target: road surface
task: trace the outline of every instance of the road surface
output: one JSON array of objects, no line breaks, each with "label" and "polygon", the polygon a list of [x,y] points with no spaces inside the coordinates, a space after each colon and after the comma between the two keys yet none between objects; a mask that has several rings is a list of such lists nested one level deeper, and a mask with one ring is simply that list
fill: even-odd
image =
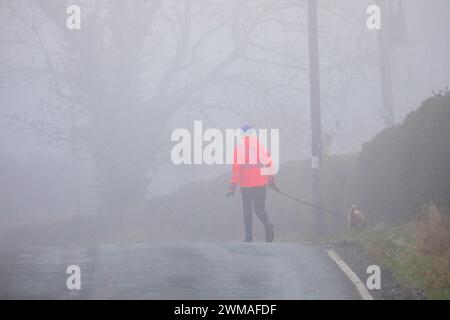
[{"label": "road surface", "polygon": [[[86,248],[60,248],[46,247],[19,249],[0,249],[0,299],[19,299],[23,298],[40,299],[359,299],[359,295],[351,282],[329,257],[323,248],[311,245],[274,243],[270,244],[258,243],[252,244],[230,243],[185,243],[181,244],[161,244],[122,246],[115,245]],[[81,290],[69,290],[66,286],[66,267],[76,264],[81,268]]]}]

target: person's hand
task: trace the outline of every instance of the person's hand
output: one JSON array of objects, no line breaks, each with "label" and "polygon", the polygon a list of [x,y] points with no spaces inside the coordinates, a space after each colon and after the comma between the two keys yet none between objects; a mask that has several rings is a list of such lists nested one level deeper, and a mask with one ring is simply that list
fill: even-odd
[{"label": "person's hand", "polygon": [[236,189],[236,185],[231,185],[226,195],[228,197],[234,196],[234,194]]},{"label": "person's hand", "polygon": [[280,191],[277,185],[275,184],[270,184],[269,187],[270,188],[275,191],[278,192]]},{"label": "person's hand", "polygon": [[275,181],[273,178],[269,180],[269,188],[275,191],[279,192],[279,189],[275,182]]}]

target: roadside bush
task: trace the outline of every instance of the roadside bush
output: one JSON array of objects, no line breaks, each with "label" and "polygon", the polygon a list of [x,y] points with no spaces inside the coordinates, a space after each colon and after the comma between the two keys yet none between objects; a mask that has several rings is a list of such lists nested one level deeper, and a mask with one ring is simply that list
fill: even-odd
[{"label": "roadside bush", "polygon": [[369,142],[364,144],[358,162],[356,187],[359,191],[358,199],[361,205],[371,209],[371,213],[377,221],[392,221],[399,222],[413,219],[419,207],[427,203],[433,203],[444,212],[449,212],[450,202],[450,92],[442,92],[426,100],[419,109],[409,114],[401,125],[386,129]]}]

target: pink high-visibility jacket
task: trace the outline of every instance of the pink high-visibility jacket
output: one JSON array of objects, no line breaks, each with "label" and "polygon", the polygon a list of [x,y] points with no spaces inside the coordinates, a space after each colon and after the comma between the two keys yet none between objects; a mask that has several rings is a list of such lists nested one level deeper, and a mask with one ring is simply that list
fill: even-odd
[{"label": "pink high-visibility jacket", "polygon": [[237,185],[244,188],[249,187],[258,187],[267,185],[272,178],[274,177],[260,174],[263,167],[269,167],[273,164],[269,154],[262,144],[261,144],[256,136],[245,136],[240,144],[237,145],[234,150],[231,183],[233,185]]}]

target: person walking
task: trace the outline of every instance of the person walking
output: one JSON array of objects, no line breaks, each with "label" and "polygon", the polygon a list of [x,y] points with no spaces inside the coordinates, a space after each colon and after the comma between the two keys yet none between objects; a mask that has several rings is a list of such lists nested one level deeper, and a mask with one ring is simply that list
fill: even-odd
[{"label": "person walking", "polygon": [[245,125],[241,127],[243,134],[242,141],[235,147],[232,170],[231,184],[227,193],[227,197],[234,196],[236,190],[239,185],[242,197],[244,223],[245,227],[245,237],[244,242],[252,242],[252,229],[253,211],[265,227],[265,238],[266,242],[272,242],[274,238],[274,228],[265,209],[266,191],[268,186],[274,190],[278,190],[273,175],[264,175],[261,171],[262,168],[270,168],[272,164],[270,155],[259,141],[255,131],[250,125]]}]

